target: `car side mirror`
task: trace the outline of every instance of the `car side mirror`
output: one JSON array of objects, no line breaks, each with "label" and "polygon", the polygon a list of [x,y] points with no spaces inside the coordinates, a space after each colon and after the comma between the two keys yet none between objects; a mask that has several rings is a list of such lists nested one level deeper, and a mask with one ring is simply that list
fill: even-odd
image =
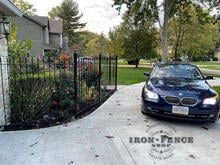
[{"label": "car side mirror", "polygon": [[207,80],[209,80],[213,79],[213,76],[207,75],[209,76],[205,76],[206,81]]},{"label": "car side mirror", "polygon": [[144,75],[149,77],[150,75],[150,73],[148,72],[144,72]]}]

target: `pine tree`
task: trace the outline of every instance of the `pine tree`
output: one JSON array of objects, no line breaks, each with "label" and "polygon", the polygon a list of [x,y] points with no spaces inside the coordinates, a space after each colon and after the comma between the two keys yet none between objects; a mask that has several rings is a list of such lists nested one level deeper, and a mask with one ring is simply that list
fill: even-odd
[{"label": "pine tree", "polygon": [[68,36],[69,40],[69,46],[71,47],[75,44],[79,42],[80,38],[80,34],[79,30],[85,27],[86,23],[80,23],[80,18],[84,15],[80,14],[79,13],[78,6],[77,2],[76,2],[72,0],[63,0],[63,1],[60,6],[54,7],[49,13],[50,18],[55,19],[61,19],[63,22],[63,31],[65,36]]}]

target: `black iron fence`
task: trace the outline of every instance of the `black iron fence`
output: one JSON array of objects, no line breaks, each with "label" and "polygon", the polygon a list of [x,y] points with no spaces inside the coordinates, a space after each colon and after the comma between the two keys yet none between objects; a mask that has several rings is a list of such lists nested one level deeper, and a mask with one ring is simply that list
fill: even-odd
[{"label": "black iron fence", "polygon": [[10,120],[11,125],[16,124],[21,124],[21,127],[43,127],[55,122],[57,123],[70,120],[74,117],[76,118],[84,114],[93,110],[108,98],[117,88],[117,57],[107,57],[100,55],[97,57],[78,57],[77,52],[72,55],[61,55],[57,58],[43,57],[22,57],[13,59],[9,58],[7,64],[9,75],[10,107],[11,111]]}]

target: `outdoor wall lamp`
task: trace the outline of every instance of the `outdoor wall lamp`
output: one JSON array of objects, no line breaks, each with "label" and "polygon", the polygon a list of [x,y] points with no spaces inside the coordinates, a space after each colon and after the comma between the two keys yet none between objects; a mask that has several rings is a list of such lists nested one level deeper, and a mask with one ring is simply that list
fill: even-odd
[{"label": "outdoor wall lamp", "polygon": [[0,34],[6,35],[5,36],[7,39],[8,37],[8,36],[10,33],[10,23],[11,22],[7,21],[7,17],[6,16],[2,16],[2,19],[0,23]]}]

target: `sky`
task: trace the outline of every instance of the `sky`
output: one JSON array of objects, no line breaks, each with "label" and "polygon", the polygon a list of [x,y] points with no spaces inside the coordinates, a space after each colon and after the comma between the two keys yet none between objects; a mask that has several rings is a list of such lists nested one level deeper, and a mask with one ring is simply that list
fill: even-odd
[{"label": "sky", "polygon": [[[80,22],[85,23],[87,23],[85,29],[94,32],[98,34],[105,33],[103,34],[107,35],[109,30],[115,26],[119,25],[122,20],[120,15],[118,15],[118,12],[113,8],[112,7],[113,1],[111,0],[74,0],[78,3],[79,7],[79,12],[83,14],[83,16],[80,20]],[[34,8],[36,8],[37,12],[36,14],[40,16],[47,16],[49,11],[50,11],[53,7],[58,6],[62,3],[62,0],[25,0],[28,2],[34,5]]]}]

